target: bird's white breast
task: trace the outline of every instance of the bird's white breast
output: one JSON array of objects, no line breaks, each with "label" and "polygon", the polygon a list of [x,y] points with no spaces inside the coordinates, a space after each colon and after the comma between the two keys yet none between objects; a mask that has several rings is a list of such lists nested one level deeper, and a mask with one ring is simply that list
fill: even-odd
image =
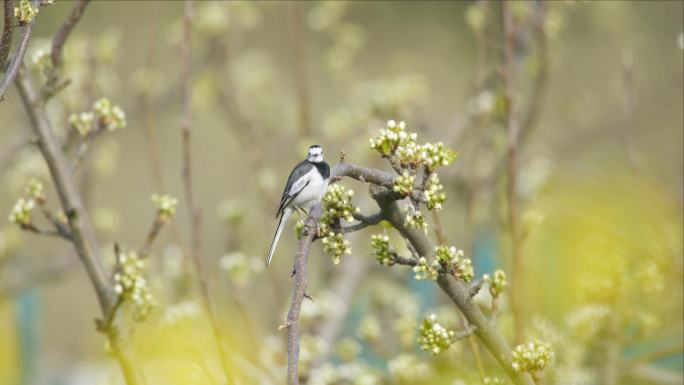
[{"label": "bird's white breast", "polygon": [[308,210],[321,199],[327,188],[328,181],[323,179],[323,178],[316,168],[317,167],[312,167],[312,169],[308,172],[306,176],[309,180],[309,183],[304,188],[294,199],[292,203],[296,206],[304,208]]}]

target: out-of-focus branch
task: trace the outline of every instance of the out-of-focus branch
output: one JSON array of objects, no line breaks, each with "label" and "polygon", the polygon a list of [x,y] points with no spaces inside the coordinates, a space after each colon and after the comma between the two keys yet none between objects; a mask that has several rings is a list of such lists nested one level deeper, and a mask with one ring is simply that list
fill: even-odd
[{"label": "out-of-focus branch", "polygon": [[0,81],[0,102],[4,101],[9,86],[13,83],[19,72],[25,54],[35,21],[35,19],[23,26],[19,46],[16,51],[14,57],[11,61],[6,72],[5,72],[3,77]]},{"label": "out-of-focus branch", "polygon": [[288,312],[286,324],[288,331],[288,343],[287,347],[288,359],[287,381],[288,385],[295,385],[299,384],[298,364],[299,356],[299,341],[300,337],[299,316],[303,299],[307,294],[307,266],[310,246],[316,234],[320,217],[322,213],[320,204],[313,208],[302,229],[301,236],[295,256],[294,269],[294,288],[290,308]]},{"label": "out-of-focus branch", "polygon": [[545,26],[546,12],[546,5],[543,1],[534,3],[535,11],[533,22],[533,27],[536,39],[536,48],[538,65],[536,69],[533,88],[528,104],[527,110],[522,120],[519,135],[519,145],[524,144],[535,128],[543,103],[546,93],[549,69],[549,61],[547,45],[547,35]]},{"label": "out-of-focus branch", "polygon": [[[336,275],[335,281],[330,287],[330,292],[334,293],[336,302],[336,311],[323,322],[318,329],[317,336],[324,342],[326,346],[333,346],[341,331],[353,300],[359,284],[365,276],[368,270],[369,264],[365,260],[352,256],[344,258],[341,264],[341,272]],[[329,360],[333,349],[328,349],[311,363],[309,371],[312,371]]]},{"label": "out-of-focus branch", "polygon": [[13,0],[4,0],[4,23],[3,28],[2,35],[0,39],[0,69],[3,69],[10,50],[11,49],[13,33]]},{"label": "out-of-focus branch", "polygon": [[522,275],[523,269],[522,265],[521,246],[519,231],[517,199],[518,155],[519,124],[517,116],[518,110],[514,87],[514,52],[517,36],[515,22],[508,3],[501,2],[501,11],[503,26],[504,51],[501,73],[504,90],[505,110],[505,120],[507,135],[507,174],[506,197],[510,237],[512,277],[511,304],[514,322],[515,338],[518,343],[522,340],[523,332],[523,314],[521,293]]},{"label": "out-of-focus branch", "polygon": [[52,40],[52,46],[50,55],[52,64],[52,70],[48,77],[48,86],[55,85],[62,67],[62,59],[63,47],[67,39],[83,14],[84,11],[90,0],[78,0],[74,5],[70,13],[55,35]]},{"label": "out-of-focus branch", "polygon": [[191,247],[190,254],[195,263],[198,273],[200,279],[204,282],[204,269],[201,255],[202,251],[201,236],[201,210],[197,205],[195,200],[192,176],[192,145],[191,141],[192,119],[192,99],[191,56],[192,23],[193,17],[192,2],[188,0],[184,0],[184,37],[181,46],[181,59],[182,69],[181,78],[183,79],[182,90],[182,97],[183,115],[181,124],[182,142],[182,154],[183,160],[182,177],[188,213],[190,219]]},{"label": "out-of-focus branch", "polygon": [[194,194],[192,168],[192,144],[191,140],[192,126],[192,83],[191,60],[191,48],[193,17],[193,8],[191,0],[184,0],[183,25],[184,32],[180,50],[181,56],[182,101],[183,113],[181,124],[183,165],[182,166],[182,178],[188,214],[190,221],[190,255],[194,264],[200,287],[200,294],[211,323],[221,362],[227,381],[231,382],[231,375],[228,363],[228,356],[224,350],[224,339],[218,315],[209,294],[209,278],[204,265],[202,250],[202,213]]},{"label": "out-of-focus branch", "polygon": [[[71,173],[61,145],[53,130],[40,95],[34,89],[29,78],[25,75],[20,74],[16,79],[17,88],[34,132],[38,138],[39,146],[47,164],[64,212],[66,213],[73,244],[89,276],[95,290],[104,317],[110,314],[117,301],[113,293],[112,285],[99,257],[99,249],[89,217],[84,207],[82,198]],[[114,353],[121,367],[126,381],[128,385],[137,385],[142,383],[142,378],[131,358],[123,349],[119,334],[116,328],[107,328],[106,333]]]},{"label": "out-of-focus branch", "polygon": [[292,27],[293,31],[291,40],[293,45],[292,50],[293,65],[295,72],[296,89],[298,101],[299,126],[300,133],[304,138],[312,133],[311,121],[311,104],[310,91],[308,83],[306,34],[304,30],[305,26],[305,8],[307,4],[304,2],[291,2],[290,5],[293,25]]}]

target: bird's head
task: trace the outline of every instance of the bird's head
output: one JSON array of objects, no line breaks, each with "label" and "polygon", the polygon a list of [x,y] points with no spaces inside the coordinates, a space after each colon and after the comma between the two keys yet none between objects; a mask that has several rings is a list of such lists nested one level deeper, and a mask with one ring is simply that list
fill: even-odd
[{"label": "bird's head", "polygon": [[318,145],[313,145],[309,147],[307,157],[307,161],[315,163],[324,161],[323,152],[322,148]]}]

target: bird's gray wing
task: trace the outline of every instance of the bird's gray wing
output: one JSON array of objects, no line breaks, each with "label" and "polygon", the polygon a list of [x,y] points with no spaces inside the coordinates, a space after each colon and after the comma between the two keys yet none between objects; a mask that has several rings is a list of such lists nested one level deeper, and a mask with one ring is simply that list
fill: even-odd
[{"label": "bird's gray wing", "polygon": [[306,161],[303,161],[294,168],[291,173],[286,184],[276,215],[277,218],[292,199],[294,199],[306,186],[310,181],[310,177],[307,175],[314,166],[310,163]]}]

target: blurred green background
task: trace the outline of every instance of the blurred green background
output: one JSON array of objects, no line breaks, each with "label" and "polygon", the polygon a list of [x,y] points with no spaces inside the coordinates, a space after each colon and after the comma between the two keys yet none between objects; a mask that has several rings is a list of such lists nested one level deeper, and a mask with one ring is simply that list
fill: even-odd
[{"label": "blurred green background", "polygon": [[[294,232],[285,230],[272,265],[266,270],[262,263],[277,222],[272,218],[288,173],[312,143],[321,144],[331,165],[343,150],[349,162],[391,170],[367,145],[388,119],[402,120],[425,141],[444,142],[460,154],[455,163],[439,174],[449,198],[440,214],[447,240],[473,259],[476,276],[511,267],[505,193],[506,132],[502,117],[502,34],[498,2],[367,2],[196,2],[192,46],[193,152],[195,187],[203,213],[204,252],[211,278],[210,293],[220,312],[236,377],[241,384],[283,384],[285,376],[285,333],[276,329],[284,322],[292,287],[289,277],[295,246]],[[556,356],[544,379],[551,384],[682,384],[682,307],[683,91],[684,3],[677,1],[556,1],[543,4],[544,52],[533,27],[541,5],[535,2],[510,3],[521,33],[514,54],[515,96],[522,112],[538,107],[537,119],[520,150],[517,198],[524,235],[522,245],[523,275],[515,290],[523,302],[526,337],[551,342]],[[149,195],[165,192],[181,200],[176,218],[154,246],[148,276],[159,305],[150,321],[133,326],[135,353],[151,384],[214,384],[220,376],[220,364],[191,270],[182,258],[189,241],[181,178],[181,88],[179,43],[183,32],[181,1],[93,1],[66,46],[65,74],[73,82],[47,107],[57,132],[67,138],[69,114],[88,110],[94,101],[106,95],[127,113],[127,127],[98,137],[76,174],[109,265],[114,241],[134,248],[143,241],[156,212]],[[434,312],[455,329],[460,325],[459,312],[432,283],[415,281],[409,268],[379,266],[370,255],[370,234],[386,231],[398,248],[401,238],[380,226],[351,235],[352,253],[335,266],[317,243],[312,249],[308,288],[315,301],[303,303],[302,371],[312,384],[482,384],[483,380],[470,344],[462,340],[437,357],[424,354],[415,344],[415,332],[423,316]],[[0,384],[119,384],[120,373],[92,322],[99,315],[94,292],[70,244],[27,233],[6,221],[0,233]],[[51,207],[59,208],[39,151],[31,142],[31,127],[15,89],[0,106],[0,209],[8,214],[31,176],[46,182]],[[31,58],[48,44],[74,3],[61,0],[40,10],[25,62],[36,79],[42,79]],[[355,203],[368,215],[377,210],[362,184],[346,180],[341,183],[355,190]],[[509,297],[505,297],[496,326],[513,342]],[[506,379],[494,360],[480,347],[485,375]],[[547,71],[540,95],[534,87],[541,71]]]}]

